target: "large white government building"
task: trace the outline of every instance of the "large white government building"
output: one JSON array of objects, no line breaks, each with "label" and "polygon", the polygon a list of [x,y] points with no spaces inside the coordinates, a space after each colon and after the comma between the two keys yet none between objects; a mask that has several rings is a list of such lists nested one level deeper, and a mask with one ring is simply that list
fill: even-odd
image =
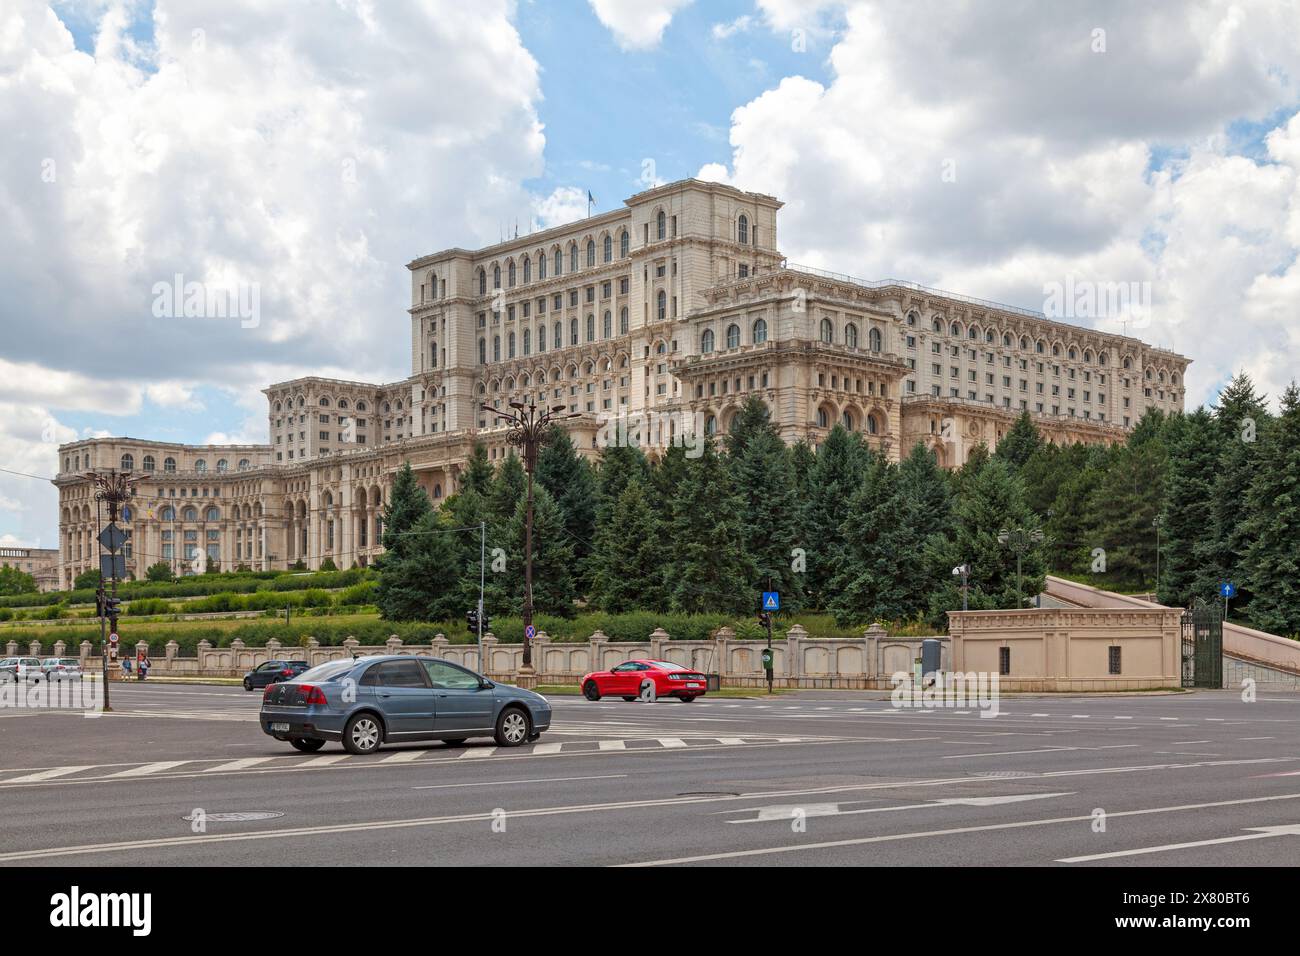
[{"label": "large white government building", "polygon": [[788,264],[777,247],[778,199],[720,184],[686,180],[640,192],[616,210],[477,250],[450,248],[410,261],[411,370],[405,380],[385,385],[307,377],[267,387],[269,445],[195,446],[122,438],[80,440],[60,448],[60,582],[64,586],[97,563],[98,516],[88,471],[116,468],[137,475],[137,496],[125,520],[133,531],[126,563],[136,577],[158,560],[185,574],[209,560],[222,569],[367,564],[380,550],[382,511],[395,470],[408,461],[435,503],[454,491],[476,441],[496,460],[507,453],[505,430],[480,406],[531,400],[578,414],[566,423],[583,452],[595,455],[603,422],[624,415],[645,446],[661,445],[687,431],[724,431],[747,396],[761,396],[786,440],[818,442],[839,422],[894,459],[923,441],[946,467],[959,466],[980,442],[994,448],[1019,413],[1027,410],[1050,441],[1107,443],[1119,440],[1147,409],[1182,410],[1187,358],[1128,337],[1050,320],[1041,314],[894,280],[864,281]]}]

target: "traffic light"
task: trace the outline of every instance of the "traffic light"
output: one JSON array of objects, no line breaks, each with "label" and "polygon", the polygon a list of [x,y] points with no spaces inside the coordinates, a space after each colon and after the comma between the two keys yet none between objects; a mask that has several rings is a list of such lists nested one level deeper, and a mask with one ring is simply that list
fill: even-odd
[{"label": "traffic light", "polygon": [[[470,632],[477,634],[480,628],[479,616],[477,610],[471,610],[467,612],[466,619]],[[485,634],[490,626],[490,618],[486,612],[482,616],[482,630]]]},{"label": "traffic light", "polygon": [[758,615],[758,623],[764,627],[770,627],[771,623],[771,615],[767,612],[760,612]]},{"label": "traffic light", "polygon": [[116,619],[119,615],[120,611],[121,599],[114,596],[103,596],[104,615],[112,619]]}]

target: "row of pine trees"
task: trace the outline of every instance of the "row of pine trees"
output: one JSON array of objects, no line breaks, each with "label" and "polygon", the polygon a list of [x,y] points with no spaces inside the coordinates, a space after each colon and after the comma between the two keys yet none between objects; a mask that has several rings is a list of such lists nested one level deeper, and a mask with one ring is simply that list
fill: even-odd
[{"label": "row of pine trees", "polygon": [[[947,473],[920,444],[896,464],[869,449],[859,435],[836,426],[818,448],[782,442],[761,399],[747,401],[722,441],[707,440],[694,458],[680,445],[651,460],[634,445],[605,447],[593,467],[557,426],[539,456],[535,477],[534,602],[536,613],[570,617],[583,606],[611,612],[756,613],[761,590],[779,590],[784,611],[829,611],[840,625],[923,621],[940,628],[963,601],[954,566],[969,564],[969,608],[1016,608],[1041,591],[1048,569],[1106,587],[1133,590],[1157,587],[1162,600],[1183,606],[1195,597],[1214,600],[1219,580],[1233,580],[1242,589],[1233,613],[1269,631],[1300,632],[1294,535],[1300,528],[1300,398],[1289,388],[1275,418],[1243,375],[1226,387],[1216,408],[1183,415],[1146,414],[1123,446],[1056,446],[1042,440],[1027,413],[1021,416],[993,454],[979,446],[962,468]],[[397,474],[386,515],[377,602],[384,617],[397,620],[452,620],[477,604],[480,572],[480,521],[486,524],[486,607],[495,615],[517,615],[522,605],[526,476],[519,458],[510,455],[495,467],[477,447],[457,493],[435,509],[408,467]],[[1019,585],[1015,557],[997,538],[1008,528],[1042,529],[1045,540],[1023,556]],[[1155,581],[1157,516],[1160,520],[1160,581]]]}]

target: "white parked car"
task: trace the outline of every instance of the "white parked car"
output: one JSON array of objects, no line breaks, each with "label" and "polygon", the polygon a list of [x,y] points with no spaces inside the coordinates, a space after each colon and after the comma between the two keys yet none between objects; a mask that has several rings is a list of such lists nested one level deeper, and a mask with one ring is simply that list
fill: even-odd
[{"label": "white parked car", "polygon": [[33,657],[11,657],[0,661],[0,680],[28,680],[38,684],[43,675],[40,659]]},{"label": "white parked car", "polygon": [[46,679],[53,681],[62,680],[79,680],[83,677],[83,673],[80,660],[76,658],[47,658],[41,662],[41,670]]}]

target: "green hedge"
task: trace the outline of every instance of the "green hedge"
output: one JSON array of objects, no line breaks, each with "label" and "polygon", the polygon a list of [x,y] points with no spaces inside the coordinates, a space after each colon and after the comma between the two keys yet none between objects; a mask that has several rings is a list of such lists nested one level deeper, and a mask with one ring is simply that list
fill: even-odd
[{"label": "green hedge", "polygon": [[[289,592],[312,589],[340,589],[355,585],[373,577],[373,572],[355,568],[344,571],[297,574],[281,572],[232,573],[191,576],[174,583],[162,582],[128,582],[119,584],[117,595],[125,602],[148,598],[198,597],[222,593]],[[96,596],[93,588],[71,591],[7,596],[0,598],[0,607],[41,607],[59,604],[93,604]]]}]

